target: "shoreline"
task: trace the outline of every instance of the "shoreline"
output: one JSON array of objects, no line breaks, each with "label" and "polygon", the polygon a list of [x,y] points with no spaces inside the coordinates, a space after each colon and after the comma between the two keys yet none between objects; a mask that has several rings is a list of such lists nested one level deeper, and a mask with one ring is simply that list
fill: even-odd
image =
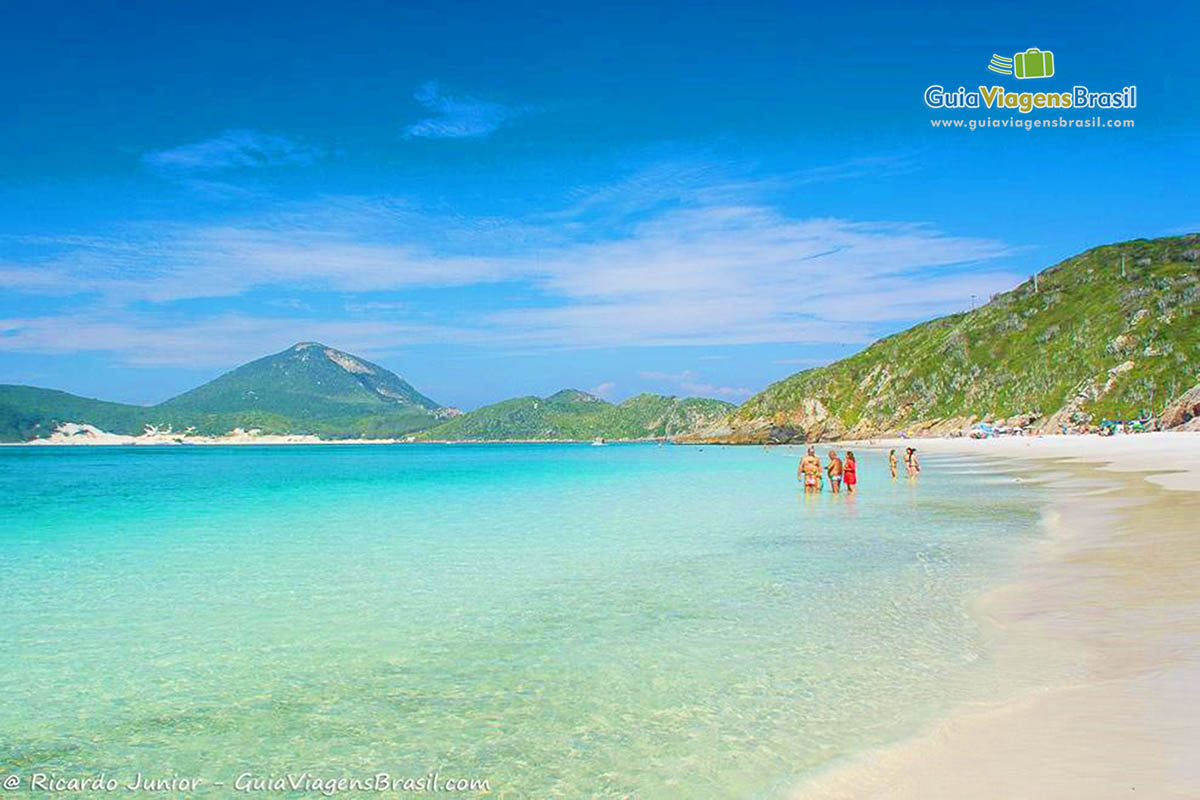
[{"label": "shoreline", "polygon": [[[147,435],[114,434],[98,431],[84,434],[56,434],[50,437],[18,442],[0,442],[0,447],[43,447],[56,446],[77,447],[132,446],[142,447],[159,446],[169,447],[231,445],[403,445],[516,444],[595,444],[594,439],[563,438],[559,439],[463,439],[459,440],[391,438],[377,439],[350,438],[344,439],[323,439],[315,435],[299,434],[259,434],[247,432],[213,436],[162,433]],[[636,444],[675,443],[667,438],[646,437],[626,439],[605,439],[604,444]]]},{"label": "shoreline", "polygon": [[[1138,454],[1142,448],[1126,449],[1122,442],[1160,436],[1192,438],[1200,452],[1200,431],[1168,430],[1109,437],[1093,434],[1049,434],[1024,437],[1003,437],[978,440],[962,437],[930,436],[926,437],[847,439],[812,442],[790,442],[784,443],[709,441],[669,437],[605,438],[604,444],[659,443],[690,447],[752,447],[864,449],[893,448],[899,449],[919,443],[935,452],[949,452],[1019,458],[1035,442],[1056,442],[1054,446],[1039,444],[1036,449],[1068,458],[1092,447],[1078,442],[1107,442],[1096,453],[1122,452]],[[96,446],[324,445],[519,444],[593,444],[595,439],[583,438],[442,439],[398,438],[367,439],[361,438],[325,439],[309,434],[263,434],[250,431],[236,431],[221,435],[188,435],[165,432],[138,435],[109,433],[89,426],[71,424],[72,431],[57,431],[49,437],[17,442],[0,442],[0,447]],[[1145,470],[1153,470],[1154,466],[1142,460]]]},{"label": "shoreline", "polygon": [[[0,447],[43,447],[54,446],[77,447],[131,446],[144,447],[156,446],[175,447],[227,445],[472,445],[531,444],[594,444],[593,440],[582,439],[424,440],[409,441],[405,439],[323,439],[313,436],[295,435],[222,436],[152,437],[111,434],[102,439],[78,440],[48,438],[19,442],[0,442]],[[622,444],[636,444],[673,443],[668,440],[644,438],[640,439],[610,439],[605,441],[603,445]]]},{"label": "shoreline", "polygon": [[[1200,435],[1162,432],[1123,437],[1062,436],[1022,439],[927,439],[917,452],[988,458],[1055,493],[1043,516],[1044,536],[1027,552],[1015,581],[989,588],[972,606],[992,664],[1006,679],[993,695],[959,707],[924,726],[912,736],[835,763],[794,787],[795,800],[1022,798],[1053,800],[1142,796],[1160,798],[1195,797],[1200,785],[1200,768],[1192,754],[1200,729],[1200,540],[1193,532],[1200,509]],[[853,447],[876,450],[915,445],[913,439],[854,442]]]}]

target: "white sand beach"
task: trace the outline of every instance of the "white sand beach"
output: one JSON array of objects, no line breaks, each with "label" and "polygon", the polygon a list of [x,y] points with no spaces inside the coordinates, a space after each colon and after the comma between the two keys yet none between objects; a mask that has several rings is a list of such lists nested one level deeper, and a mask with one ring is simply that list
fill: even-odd
[{"label": "white sand beach", "polygon": [[[1046,520],[1046,538],[1031,555],[1019,583],[1002,587],[981,599],[976,610],[994,658],[1015,677],[1015,689],[992,701],[960,709],[909,740],[838,765],[798,789],[798,799],[919,798],[1056,800],[1128,797],[1193,798],[1200,796],[1200,762],[1195,757],[1195,743],[1200,740],[1200,433],[1162,433],[1112,437],[1074,436],[875,441],[876,448],[914,446],[920,452],[995,457],[997,466],[1023,469],[1015,479],[1043,481],[1059,496]],[[928,470],[921,480],[937,480]]]},{"label": "white sand beach", "polygon": [[314,435],[294,434],[283,435],[266,434],[254,429],[248,430],[236,429],[226,434],[215,436],[187,434],[165,430],[150,430],[138,436],[107,432],[89,424],[63,423],[49,436],[24,442],[0,443],[0,446],[169,446],[194,445],[310,445],[333,444],[395,444],[402,440],[394,439],[322,439]]}]

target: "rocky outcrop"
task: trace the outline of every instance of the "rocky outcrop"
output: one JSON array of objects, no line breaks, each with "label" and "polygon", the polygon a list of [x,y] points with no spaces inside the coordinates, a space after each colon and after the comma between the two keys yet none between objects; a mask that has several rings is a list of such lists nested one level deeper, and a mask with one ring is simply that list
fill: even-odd
[{"label": "rocky outcrop", "polygon": [[1071,399],[1041,426],[1042,430],[1054,432],[1065,426],[1073,426],[1085,424],[1091,421],[1091,415],[1084,408],[1102,398],[1115,387],[1123,374],[1133,369],[1136,363],[1132,361],[1125,361],[1099,376],[1095,376],[1080,383]]},{"label": "rocky outcrop", "polygon": [[731,420],[732,440],[738,443],[760,443],[781,444],[824,441],[845,437],[848,432],[846,428],[818,398],[804,398],[795,409],[762,418],[735,418]]},{"label": "rocky outcrop", "polygon": [[1200,426],[1196,421],[1200,419],[1200,384],[1198,384],[1171,402],[1163,412],[1159,420],[1160,428],[1167,429],[1185,428],[1191,431]]},{"label": "rocky outcrop", "polygon": [[326,357],[346,371],[355,374],[372,375],[376,373],[363,362],[345,353],[329,348],[325,348],[324,353]]}]

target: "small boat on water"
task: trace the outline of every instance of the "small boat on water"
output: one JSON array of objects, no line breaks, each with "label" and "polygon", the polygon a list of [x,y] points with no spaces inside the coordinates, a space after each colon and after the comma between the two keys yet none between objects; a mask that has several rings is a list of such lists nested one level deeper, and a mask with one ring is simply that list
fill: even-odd
[{"label": "small boat on water", "polygon": [[606,445],[606,440],[602,437],[597,437],[592,441],[591,446],[602,446]]}]

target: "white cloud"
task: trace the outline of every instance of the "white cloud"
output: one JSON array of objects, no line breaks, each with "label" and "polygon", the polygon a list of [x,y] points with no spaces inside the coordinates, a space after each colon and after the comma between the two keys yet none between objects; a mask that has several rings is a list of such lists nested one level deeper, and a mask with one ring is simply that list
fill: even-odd
[{"label": "white cloud", "polygon": [[413,310],[413,304],[406,302],[382,301],[369,301],[363,302],[349,301],[344,304],[345,310],[355,314],[390,314],[400,312],[407,312]]},{"label": "white cloud", "polygon": [[206,172],[242,168],[252,168],[310,164],[320,156],[320,150],[288,138],[249,130],[228,130],[216,137],[163,150],[147,152],[141,157],[144,163],[156,169],[182,172]]},{"label": "white cloud", "polygon": [[675,373],[656,371],[643,371],[638,374],[643,379],[673,386],[687,394],[705,396],[728,400],[734,400],[743,399],[752,395],[752,390],[742,387],[722,386],[703,381],[695,371],[687,370]]},{"label": "white cloud", "polygon": [[193,321],[167,320],[151,314],[128,312],[102,312],[60,316],[0,319],[0,350],[53,355],[83,352],[110,352],[119,354],[125,364],[153,366],[229,366],[246,360],[248,356],[280,351],[299,341],[317,341],[366,356],[384,353],[410,343],[454,342],[463,340],[463,331],[435,326],[373,321],[350,321],[249,316],[242,314],[226,314]]},{"label": "white cloud", "polygon": [[646,380],[660,381],[677,383],[684,380],[688,380],[696,377],[696,373],[685,370],[685,371],[674,373],[659,371],[643,371],[639,372],[639,377]]},{"label": "white cloud", "polygon": [[753,391],[744,387],[736,387],[720,386],[708,383],[685,382],[681,384],[681,388],[691,394],[705,396],[714,396],[720,399],[733,400],[745,399],[752,395]]},{"label": "white cloud", "polygon": [[0,271],[0,286],[17,290],[99,292],[120,301],[147,301],[159,303],[198,298],[235,297],[256,288],[329,289],[351,292],[401,289],[416,286],[458,286],[502,280],[521,270],[503,259],[466,256],[436,256],[426,248],[403,242],[389,243],[368,241],[341,227],[315,228],[305,219],[292,219],[277,225],[201,227],[160,225],[152,232],[84,247],[72,247],[35,267],[23,266]]},{"label": "white cloud", "polygon": [[63,270],[46,266],[28,266],[20,265],[6,266],[0,265],[0,286],[9,291],[50,296],[70,295],[78,292],[78,284],[73,275]]},{"label": "white cloud", "polygon": [[[781,343],[866,344],[885,325],[962,309],[973,293],[981,299],[1020,282],[1022,276],[979,266],[1013,251],[993,239],[947,235],[925,224],[793,217],[755,196],[749,181],[737,188],[716,169],[660,173],[670,186],[663,194],[645,177],[572,198],[561,214],[516,219],[459,217],[422,211],[400,198],[336,197],[284,207],[264,216],[213,226],[163,224],[128,230],[122,236],[37,241],[39,251],[58,250],[40,261],[0,264],[0,288],[30,294],[96,293],[101,299],[91,316],[22,319],[16,332],[0,337],[0,348],[46,352],[104,348],[127,354],[133,360],[163,358],[188,350],[246,353],[248,342],[274,336],[282,347],[299,338],[321,338],[320,332],[300,334],[298,328],[326,330],[352,338],[354,346],[367,351],[411,341],[447,341],[534,348]],[[309,322],[240,315],[226,332],[203,320],[178,325],[176,302],[202,298],[237,298],[252,290],[347,292],[346,313],[385,312],[369,322],[328,319]],[[428,308],[408,297],[370,296],[424,287],[445,289],[503,283],[505,303],[461,314],[448,303]],[[640,196],[646,213],[630,215]],[[741,392],[740,387],[709,386],[714,391]],[[855,165],[840,171],[854,176],[865,166]],[[152,345],[155,337],[172,343],[167,349]],[[835,179],[826,173],[794,180]]]},{"label": "white cloud", "polygon": [[268,306],[299,311],[312,311],[311,306],[307,303],[297,298],[279,298],[266,301]]},{"label": "white cloud", "polygon": [[809,358],[794,358],[790,359],[777,359],[772,361],[773,364],[781,365],[809,367],[821,366],[827,363],[827,359]]},{"label": "white cloud", "polygon": [[421,105],[436,114],[409,125],[405,128],[405,136],[421,138],[480,138],[491,134],[504,123],[524,113],[527,109],[510,107],[499,103],[484,101],[466,97],[454,97],[443,94],[436,82],[430,81],[420,87],[413,97]]},{"label": "white cloud", "polygon": [[616,382],[603,382],[585,391],[590,394],[610,401],[616,388]]},{"label": "white cloud", "polygon": [[557,306],[516,308],[497,313],[489,320],[505,328],[519,328],[530,338],[587,345],[644,344],[738,344],[768,342],[864,342],[873,337],[866,324],[908,319],[956,309],[972,293],[983,295],[1018,283],[1020,277],[1001,272],[963,272],[961,268],[1007,254],[1008,248],[992,240],[946,236],[925,226],[830,219],[792,220],[767,207],[741,205],[669,211],[639,225],[627,237],[594,243],[574,244],[541,254],[539,280],[546,294],[564,299]]}]

